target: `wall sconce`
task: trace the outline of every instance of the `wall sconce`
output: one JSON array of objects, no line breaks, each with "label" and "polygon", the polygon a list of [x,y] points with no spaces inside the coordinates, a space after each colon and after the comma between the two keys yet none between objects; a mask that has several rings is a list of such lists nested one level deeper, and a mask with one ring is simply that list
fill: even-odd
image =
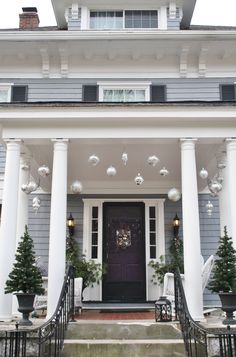
[{"label": "wall sconce", "polygon": [[173,227],[174,237],[178,237],[179,232],[180,220],[176,212],[176,214],[173,220]]},{"label": "wall sconce", "polygon": [[71,236],[75,235],[74,234],[74,231],[75,223],[74,219],[71,213],[70,214],[70,215],[67,220],[67,225],[70,237]]}]

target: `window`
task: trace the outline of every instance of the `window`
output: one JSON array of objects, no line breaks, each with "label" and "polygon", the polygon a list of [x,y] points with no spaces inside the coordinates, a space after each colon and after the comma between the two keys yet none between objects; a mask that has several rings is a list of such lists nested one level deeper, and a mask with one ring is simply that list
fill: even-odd
[{"label": "window", "polygon": [[1,84],[0,85],[0,102],[10,102],[11,98],[11,84],[5,83]]},{"label": "window", "polygon": [[19,85],[15,85],[15,86],[10,83],[8,84],[1,84],[0,82],[0,102],[23,102],[27,101],[27,86]]},{"label": "window", "polygon": [[166,100],[166,86],[164,85],[152,85],[151,88],[151,102],[157,102],[155,103],[161,102],[165,102]]},{"label": "window", "polygon": [[221,85],[220,88],[220,92],[221,100],[224,101],[234,101],[236,99],[235,90],[235,85],[233,84],[228,84],[226,85]]},{"label": "window", "polygon": [[125,11],[125,28],[157,28],[158,26],[158,18],[157,11],[148,11],[144,10],[136,11],[138,10],[133,10],[131,11]]},{"label": "window", "polygon": [[90,28],[93,29],[122,29],[123,27],[123,11],[91,11],[90,14]]},{"label": "window", "polygon": [[158,10],[124,10],[120,11],[90,11],[90,29],[113,29],[134,28],[158,28]]},{"label": "window", "polygon": [[98,83],[99,87],[99,101],[106,102],[142,102],[150,100],[150,83],[143,83],[109,83],[111,84],[103,83]]},{"label": "window", "polygon": [[92,208],[92,216],[91,239],[91,257],[92,259],[96,259],[98,256],[98,207],[94,206]]},{"label": "window", "polygon": [[150,206],[149,209],[149,235],[150,253],[150,259],[156,259],[156,234],[157,236],[156,227],[156,207],[154,206]]}]

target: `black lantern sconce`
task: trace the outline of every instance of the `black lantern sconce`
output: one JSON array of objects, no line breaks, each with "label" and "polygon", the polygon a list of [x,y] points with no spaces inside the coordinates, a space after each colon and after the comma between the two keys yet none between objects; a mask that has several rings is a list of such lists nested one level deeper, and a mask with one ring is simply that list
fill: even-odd
[{"label": "black lantern sconce", "polygon": [[172,308],[170,300],[168,300],[165,296],[161,296],[155,303],[155,321],[158,322],[168,322],[172,321]]},{"label": "black lantern sconce", "polygon": [[69,233],[69,235],[70,237],[74,235],[75,222],[73,217],[71,213],[70,214],[70,215],[67,220],[67,225]]},{"label": "black lantern sconce", "polygon": [[179,234],[180,220],[177,214],[177,212],[173,220],[173,229],[174,237],[177,238]]}]

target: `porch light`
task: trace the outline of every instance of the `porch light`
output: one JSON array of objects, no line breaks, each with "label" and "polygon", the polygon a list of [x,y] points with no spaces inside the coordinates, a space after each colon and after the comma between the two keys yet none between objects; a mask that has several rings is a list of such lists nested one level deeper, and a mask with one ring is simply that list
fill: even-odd
[{"label": "porch light", "polygon": [[168,322],[172,321],[172,309],[170,300],[168,300],[165,296],[161,296],[155,303],[155,321],[164,322]]},{"label": "porch light", "polygon": [[70,215],[67,220],[67,226],[69,231],[69,235],[72,236],[74,235],[74,231],[75,223],[74,219],[71,213],[70,214]]},{"label": "porch light", "polygon": [[174,238],[175,237],[177,237],[179,232],[180,220],[177,214],[177,212],[173,220]]}]

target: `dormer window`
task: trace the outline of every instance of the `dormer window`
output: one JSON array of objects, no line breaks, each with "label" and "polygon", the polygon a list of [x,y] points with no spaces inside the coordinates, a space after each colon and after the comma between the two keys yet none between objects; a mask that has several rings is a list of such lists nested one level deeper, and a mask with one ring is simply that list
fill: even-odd
[{"label": "dormer window", "polygon": [[125,10],[123,11],[90,11],[90,29],[126,29],[131,28],[135,29],[144,28],[158,28],[158,10]]}]

